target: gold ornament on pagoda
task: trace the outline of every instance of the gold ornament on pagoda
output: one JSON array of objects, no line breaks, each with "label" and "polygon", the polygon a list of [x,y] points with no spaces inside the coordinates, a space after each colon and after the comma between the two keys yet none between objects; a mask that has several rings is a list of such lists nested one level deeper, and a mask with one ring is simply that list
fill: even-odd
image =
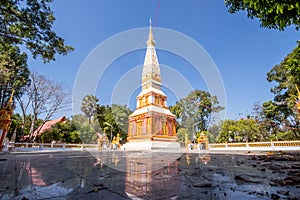
[{"label": "gold ornament on pagoda", "polygon": [[0,111],[0,130],[8,130],[10,126],[11,122],[11,118],[13,111],[13,102],[12,98],[13,98],[14,91],[13,91],[9,100],[8,101],[7,105],[3,107]]},{"label": "gold ornament on pagoda", "polygon": [[14,92],[13,90],[10,98],[7,103],[0,111],[0,150],[2,150],[4,146],[5,143],[4,142],[6,138],[6,135],[10,127],[12,121],[11,118],[13,111],[13,96]]},{"label": "gold ornament on pagoda", "polygon": [[298,99],[296,101],[296,105],[299,113],[300,115],[300,92],[298,87],[296,86],[298,85],[295,85],[297,90],[298,95]]}]

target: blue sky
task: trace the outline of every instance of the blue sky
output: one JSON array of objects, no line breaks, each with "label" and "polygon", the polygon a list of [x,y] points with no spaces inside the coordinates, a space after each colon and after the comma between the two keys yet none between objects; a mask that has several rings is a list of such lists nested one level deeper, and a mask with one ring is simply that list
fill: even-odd
[{"label": "blue sky", "polygon": [[[93,49],[102,42],[121,32],[137,28],[148,27],[150,17],[154,27],[167,28],[184,34],[193,39],[204,48],[216,65],[222,77],[226,92],[226,118],[238,118],[240,113],[246,114],[251,112],[254,102],[263,102],[273,98],[270,89],[272,85],[266,81],[266,74],[274,65],[279,63],[296,45],[296,41],[299,40],[299,33],[292,26],[283,32],[261,28],[257,20],[247,18],[244,12],[233,14],[228,13],[223,1],[197,0],[188,0],[184,1],[174,0],[151,0],[132,0],[128,1],[116,0],[107,1],[101,0],[67,0],[61,1],[55,0],[52,5],[56,20],[54,28],[59,35],[65,39],[66,43],[75,47],[75,51],[66,56],[57,56],[56,61],[45,64],[38,60],[29,59],[30,69],[37,73],[46,75],[49,79],[63,83],[67,91],[72,93],[74,81],[81,65]],[[100,104],[110,104],[110,92],[123,73],[143,63],[145,50],[139,50],[121,56],[109,66],[97,89],[96,95],[100,100]],[[188,62],[167,52],[158,50],[159,62],[172,68],[181,67],[181,74],[190,81],[193,89],[208,89],[202,79],[192,79],[193,71]],[[172,105],[178,100],[168,88],[163,88],[169,96],[167,104]],[[134,100],[138,92],[138,88],[129,101],[130,107],[134,109]],[[70,116],[72,111],[63,114]],[[154,31],[154,37],[159,38]],[[145,35],[145,42],[148,36]],[[161,78],[164,79],[164,73]]]}]

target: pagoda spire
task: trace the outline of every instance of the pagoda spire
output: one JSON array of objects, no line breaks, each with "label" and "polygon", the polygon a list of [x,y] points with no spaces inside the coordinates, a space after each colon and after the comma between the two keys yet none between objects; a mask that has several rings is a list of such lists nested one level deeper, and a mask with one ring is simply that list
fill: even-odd
[{"label": "pagoda spire", "polygon": [[152,22],[150,17],[150,19],[149,34],[147,43],[148,47],[150,45],[154,46],[155,44],[155,43],[152,31]]},{"label": "pagoda spire", "polygon": [[142,77],[142,89],[149,88],[149,86],[159,89],[161,89],[161,77],[159,64],[155,48],[155,41],[153,36],[151,19],[150,18],[149,34],[147,42],[147,49],[144,62]]}]

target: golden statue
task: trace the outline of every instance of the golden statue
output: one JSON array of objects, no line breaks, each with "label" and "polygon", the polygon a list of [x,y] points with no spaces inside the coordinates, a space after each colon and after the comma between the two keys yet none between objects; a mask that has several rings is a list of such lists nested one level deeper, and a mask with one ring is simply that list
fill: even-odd
[{"label": "golden statue", "polygon": [[120,135],[118,132],[117,137],[115,136],[114,135],[112,143],[113,145],[113,149],[116,150],[119,148],[120,142]]},{"label": "golden statue", "polygon": [[105,134],[101,134],[97,132],[96,133],[96,134],[98,138],[98,150],[107,150],[109,141],[106,135]]}]

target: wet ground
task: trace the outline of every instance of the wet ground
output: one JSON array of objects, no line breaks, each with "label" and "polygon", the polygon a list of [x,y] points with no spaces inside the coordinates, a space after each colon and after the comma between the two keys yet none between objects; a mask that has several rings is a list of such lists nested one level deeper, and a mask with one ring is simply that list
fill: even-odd
[{"label": "wet ground", "polygon": [[232,154],[205,153],[193,152],[181,154],[161,152],[141,152],[125,153],[121,151],[96,152],[80,151],[56,152],[52,151],[42,151],[38,152],[6,152],[0,154],[0,199],[102,199],[206,199],[291,199],[300,199],[300,152],[292,152],[252,155],[248,153]]}]

